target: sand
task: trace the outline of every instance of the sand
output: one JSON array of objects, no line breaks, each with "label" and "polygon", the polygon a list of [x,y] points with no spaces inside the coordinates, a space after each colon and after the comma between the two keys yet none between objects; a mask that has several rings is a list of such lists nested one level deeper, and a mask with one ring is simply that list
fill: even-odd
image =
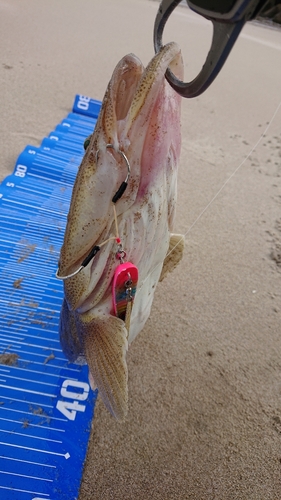
[{"label": "sand", "polygon": [[[117,424],[99,401],[97,404],[79,500],[183,499],[206,500],[279,500],[281,496],[281,158],[280,108],[281,68],[281,30],[251,24],[245,28],[221,73],[208,91],[198,98],[184,101],[182,107],[182,152],[180,166],[176,231],[186,234],[185,256],[178,269],[159,285],[151,316],[144,330],[130,347],[128,355],[130,400],[128,418],[124,424]],[[147,0],[59,0],[0,0],[0,20],[1,178],[12,172],[16,158],[27,143],[37,144],[69,110],[75,94],[80,93],[101,99],[114,66],[125,53],[134,52],[146,64],[153,55],[152,32],[158,3]],[[210,23],[197,17],[185,8],[178,8],[169,22],[165,39],[177,41],[183,49],[186,76],[191,80],[203,63],[211,35]]]}]

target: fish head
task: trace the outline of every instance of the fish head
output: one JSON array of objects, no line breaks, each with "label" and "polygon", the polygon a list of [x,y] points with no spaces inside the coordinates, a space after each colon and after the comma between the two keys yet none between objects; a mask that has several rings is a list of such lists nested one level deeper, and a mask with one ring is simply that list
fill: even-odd
[{"label": "fish head", "polygon": [[[169,43],[150,62],[145,69],[139,59],[133,53],[123,57],[116,67],[106,90],[98,120],[75,181],[64,240],[60,255],[59,272],[60,276],[68,276],[76,270],[94,245],[102,242],[108,235],[107,226],[111,225],[113,216],[112,199],[127,175],[127,168],[123,158],[117,151],[124,151],[130,165],[131,172],[127,189],[116,205],[117,216],[125,214],[138,198],[145,198],[148,187],[167,166],[167,158],[172,154],[178,159],[180,152],[180,109],[179,102],[180,98],[170,87],[164,76],[168,65],[178,77],[182,77],[182,65],[180,51],[176,43]],[[74,278],[65,281],[65,294],[70,309],[76,309],[81,306],[92,290],[91,276],[94,270],[89,266]],[[109,149],[109,144],[114,147]]]}]

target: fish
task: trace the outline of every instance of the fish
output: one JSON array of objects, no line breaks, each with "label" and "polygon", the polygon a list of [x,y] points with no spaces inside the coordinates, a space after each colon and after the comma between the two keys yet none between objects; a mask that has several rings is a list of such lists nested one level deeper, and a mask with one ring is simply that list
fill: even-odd
[{"label": "fish", "polygon": [[[168,66],[179,79],[183,79],[183,65],[180,50],[176,43],[172,42],[162,47],[145,68],[139,59],[133,54],[125,55],[117,65],[108,84],[94,131],[85,144],[86,150],[74,184],[63,242],[59,259],[57,275],[64,282],[64,295],[59,324],[60,341],[64,354],[71,363],[88,363],[90,384],[93,389],[98,388],[98,392],[109,412],[119,421],[124,421],[128,411],[128,371],[126,359],[128,347],[143,328],[150,314],[156,286],[182,259],[184,244],[184,236],[173,233],[177,192],[177,176],[181,144],[181,98],[166,81],[165,74]],[[114,307],[114,297],[113,283],[119,268],[128,262],[136,274],[135,288],[129,287],[131,295],[125,304],[130,310],[129,318],[116,314]]]}]

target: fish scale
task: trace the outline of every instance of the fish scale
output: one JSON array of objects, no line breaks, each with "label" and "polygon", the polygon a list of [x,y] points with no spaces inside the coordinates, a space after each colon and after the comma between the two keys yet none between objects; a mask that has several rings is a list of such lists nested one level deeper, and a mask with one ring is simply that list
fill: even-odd
[{"label": "fish scale", "polygon": [[40,148],[28,145],[19,156],[13,174],[4,179],[0,187],[0,445],[0,498],[7,500],[66,500],[77,499],[97,393],[89,389],[87,367],[69,363],[62,352],[59,341],[58,330],[60,310],[63,298],[62,284],[55,277],[60,248],[62,243],[73,183],[83,154],[83,142],[95,126],[101,103],[88,97],[76,95],[72,113],[68,114],[49,136],[43,139]]}]

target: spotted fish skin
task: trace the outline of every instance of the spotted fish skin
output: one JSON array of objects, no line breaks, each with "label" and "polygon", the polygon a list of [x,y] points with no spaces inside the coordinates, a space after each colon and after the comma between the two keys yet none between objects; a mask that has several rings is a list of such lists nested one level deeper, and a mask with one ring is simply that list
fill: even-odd
[{"label": "spotted fish skin", "polygon": [[[127,175],[126,165],[118,150],[123,151],[129,161],[131,173],[126,191],[116,204],[119,235],[126,254],[126,259],[138,267],[139,278],[131,315],[130,330],[126,329],[124,321],[114,315],[112,303],[112,282],[118,262],[116,258],[116,242],[112,240],[105,244],[91,262],[79,273],[64,281],[64,299],[60,321],[60,339],[64,353],[71,362],[88,362],[91,386],[96,386],[108,410],[119,420],[123,420],[127,412],[128,400],[128,373],[125,355],[129,344],[142,329],[149,316],[156,286],[167,270],[172,270],[182,255],[183,239],[179,236],[171,235],[174,223],[177,185],[177,169],[180,153],[181,136],[180,131],[180,98],[164,79],[168,65],[178,78],[183,79],[183,67],[179,48],[174,42],[162,48],[145,69],[139,59],[130,53],[117,64],[107,88],[97,123],[78,172],[73,191],[65,234],[59,262],[59,276],[67,276],[77,270],[94,245],[100,245],[115,234],[115,228],[112,198]],[[173,260],[173,249],[176,243],[177,249]],[[109,143],[113,148],[106,148]],[[172,238],[174,243],[169,247]]]}]

